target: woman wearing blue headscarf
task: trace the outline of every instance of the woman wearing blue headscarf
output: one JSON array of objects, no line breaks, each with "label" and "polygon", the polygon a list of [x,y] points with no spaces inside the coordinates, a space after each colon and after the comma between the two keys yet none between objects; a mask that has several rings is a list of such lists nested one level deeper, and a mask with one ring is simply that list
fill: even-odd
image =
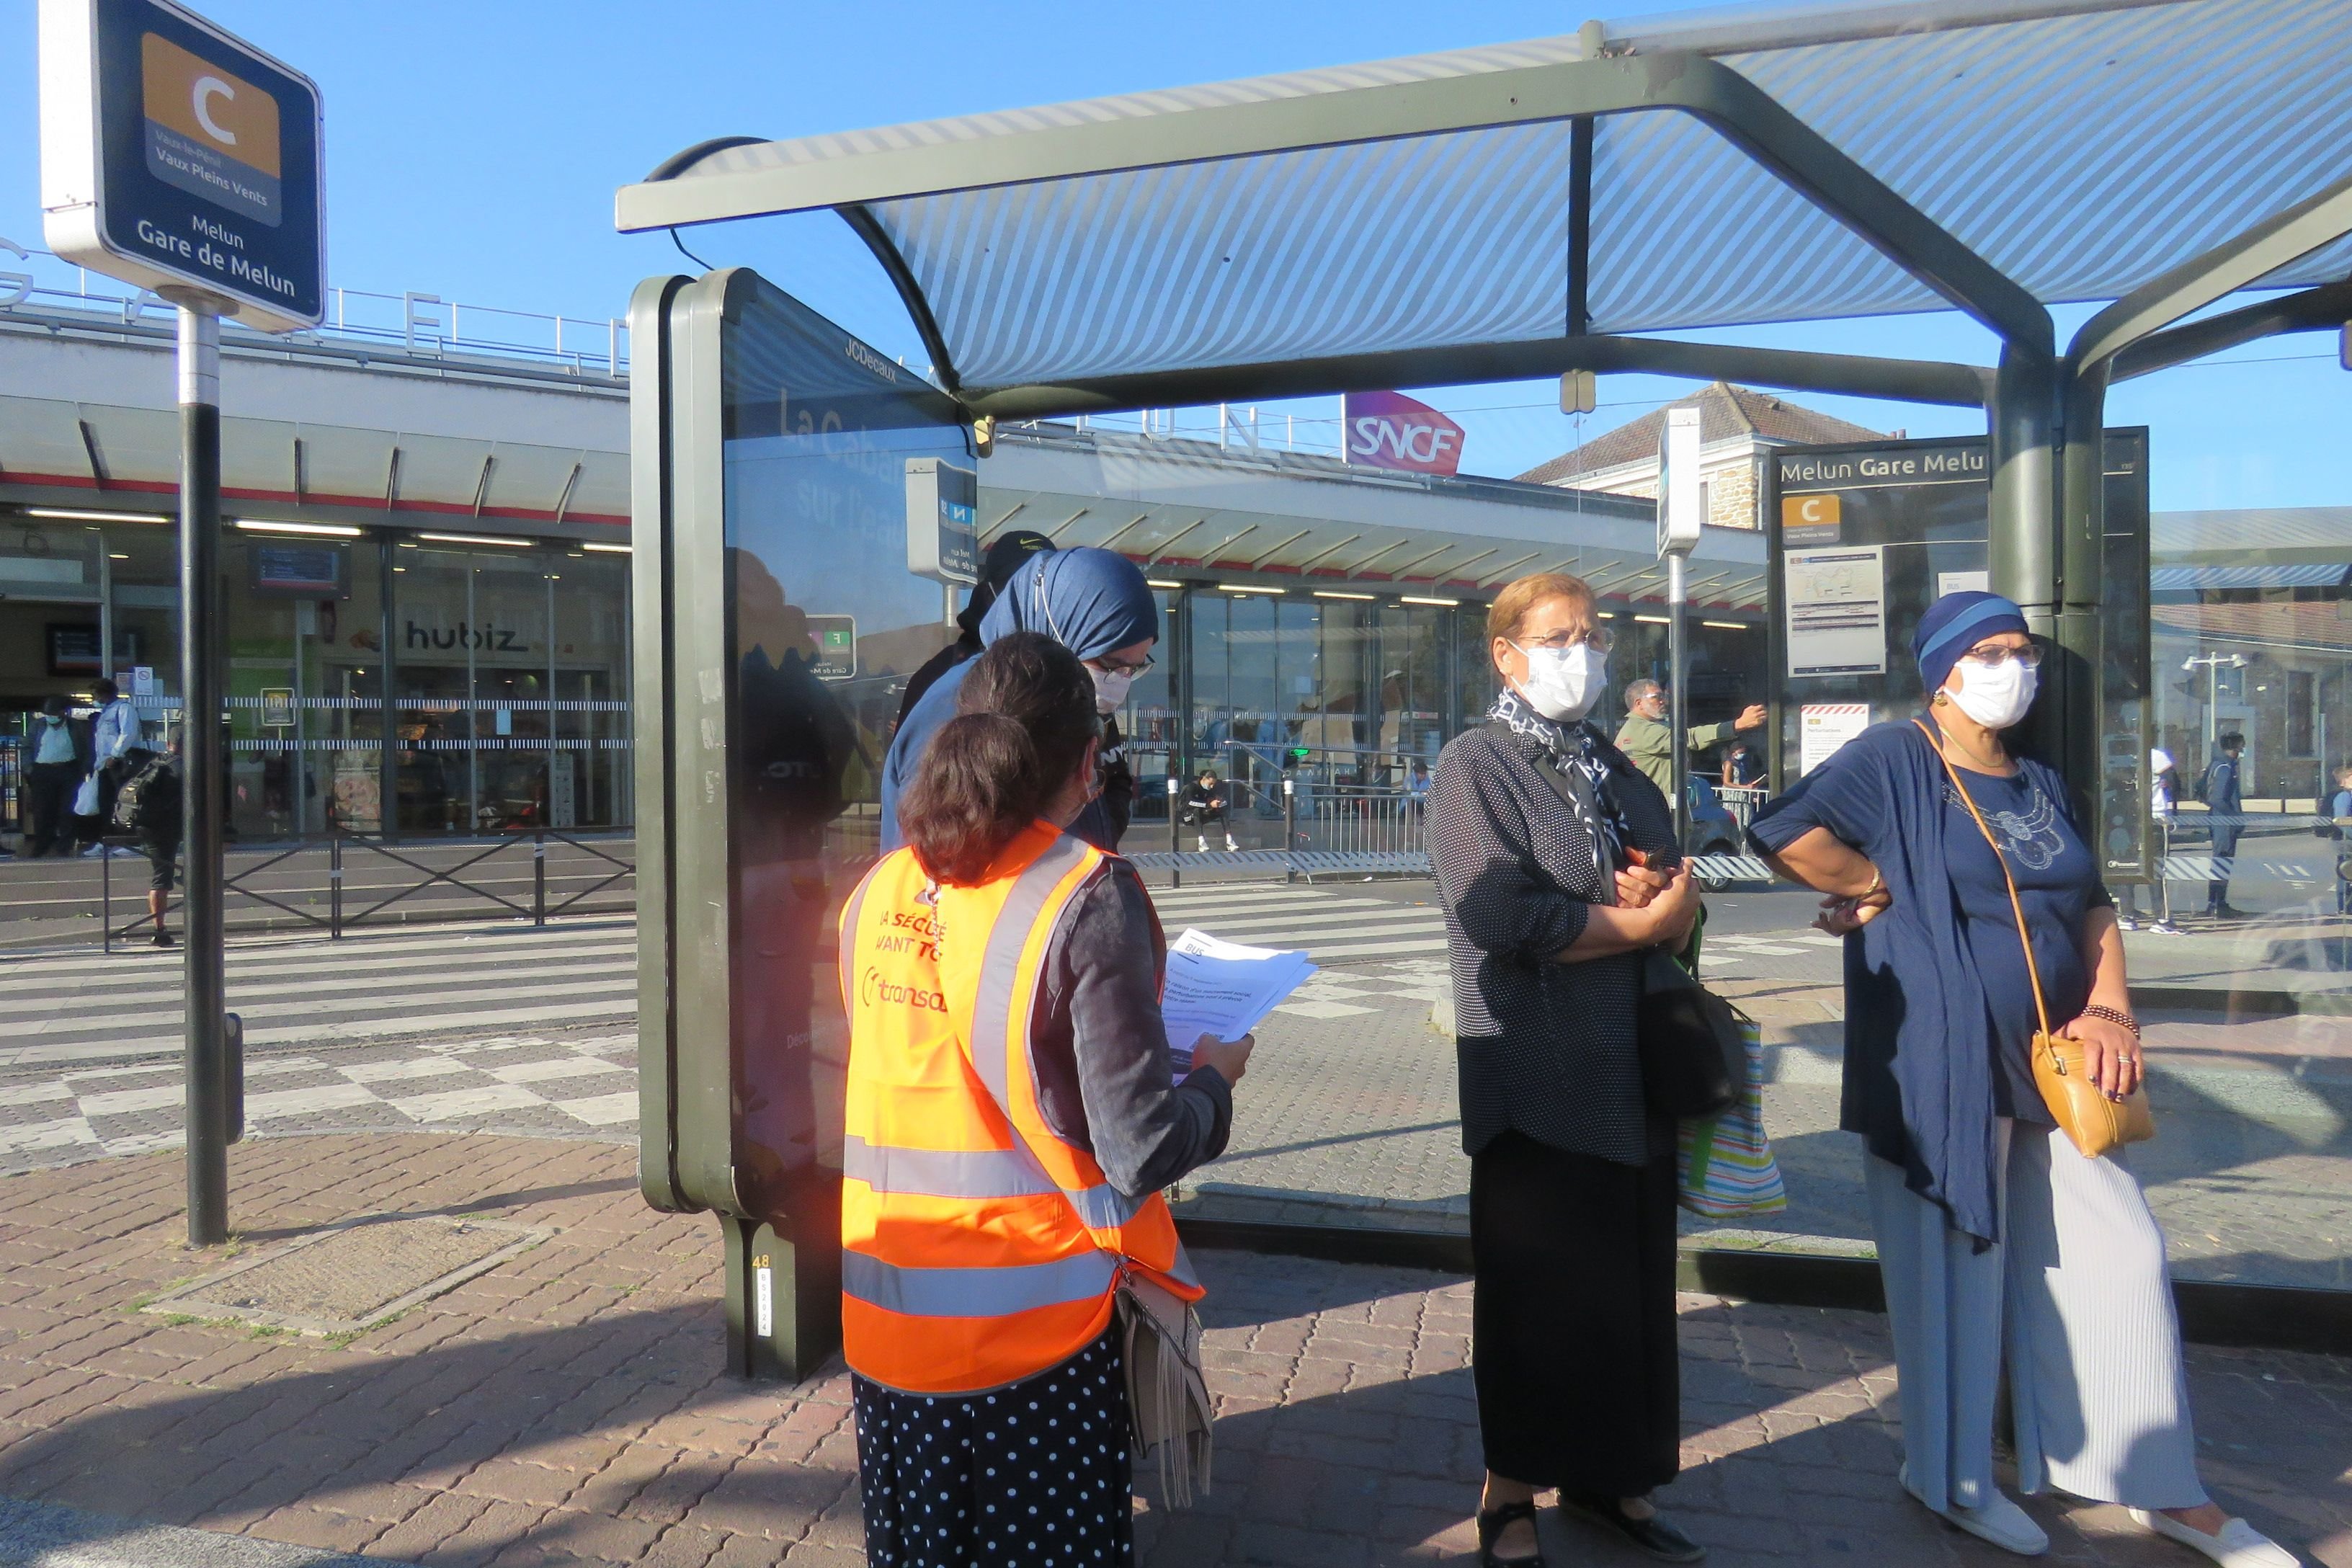
[{"label": "woman wearing blue headscarf", "polygon": [[[1034,555],[1006,580],[980,626],[983,647],[1018,630],[1046,634],[1078,656],[1096,682],[1098,711],[1107,717],[1102,750],[1101,792],[1067,830],[1102,849],[1115,851],[1128,823],[1133,787],[1113,715],[1122,706],[1133,679],[1150,666],[1160,626],[1157,603],[1139,569],[1121,555],[1097,548],[1083,547]],[[881,848],[886,854],[904,842],[898,824],[898,802],[932,734],[957,712],[957,694],[971,665],[966,662],[940,676],[902,721],[884,761],[881,793]]]},{"label": "woman wearing blue headscarf", "polygon": [[[2018,605],[1995,594],[1948,594],[1924,616],[1913,645],[1928,702],[1925,715],[1872,726],[1759,813],[1750,836],[1780,872],[1828,895],[1820,924],[1845,938],[1846,1046],[1841,1126],[1865,1138],[1865,1184],[1895,1347],[1906,1448],[1901,1482],[1921,1502],[1968,1531],[2022,1555],[2047,1550],[2047,1534],[1992,1479],[1994,1405],[2006,1335],[2020,1487],[2124,1504],[2143,1525],[2235,1568],[2284,1568],[2296,1559],[2210,1502],[2200,1482],[2161,1234],[2121,1151],[2086,1159],[2054,1125],[2031,1075],[2035,996],[2002,863],[2013,877],[2050,1016],[2083,1044],[2098,1087],[2119,1099],[2140,1083],[2140,1054],[2115,911],[2054,770],[2008,752],[2002,737],[2034,700],[2041,657]],[[1956,779],[1985,817],[1981,830]]]}]

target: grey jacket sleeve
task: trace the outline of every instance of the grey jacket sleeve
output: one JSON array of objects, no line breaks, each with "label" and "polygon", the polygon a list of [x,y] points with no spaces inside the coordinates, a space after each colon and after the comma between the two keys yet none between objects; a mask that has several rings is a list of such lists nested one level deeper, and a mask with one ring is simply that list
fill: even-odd
[{"label": "grey jacket sleeve", "polygon": [[1160,943],[1157,921],[1139,877],[1124,863],[1107,868],[1083,892],[1051,943],[1032,1029],[1032,1063],[1046,1122],[1063,1139],[1089,1149],[1112,1186],[1131,1198],[1162,1188],[1222,1153],[1229,1138],[1231,1088],[1213,1068],[1195,1068],[1180,1086],[1171,1082],[1171,1062],[1158,999]]}]

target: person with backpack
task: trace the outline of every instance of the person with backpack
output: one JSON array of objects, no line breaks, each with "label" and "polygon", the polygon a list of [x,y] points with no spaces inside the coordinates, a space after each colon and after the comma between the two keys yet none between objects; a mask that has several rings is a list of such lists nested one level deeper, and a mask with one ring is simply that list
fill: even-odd
[{"label": "person with backpack", "polygon": [[152,868],[147,909],[154,926],[152,941],[156,947],[172,946],[173,939],[163,921],[170,896],[175,884],[176,860],[182,844],[184,788],[177,737],[167,752],[142,752],[145,760],[119,786],[108,826],[113,833],[131,835]]},{"label": "person with backpack", "polygon": [[2213,869],[2204,914],[2215,920],[2249,919],[2248,913],[2229,904],[2228,894],[2235,853],[2242,829],[2242,734],[2233,731],[2219,737],[2220,754],[2213,758],[2200,779],[2196,793],[2208,806]]},{"label": "person with backpack", "polygon": [[104,851],[103,838],[112,819],[116,795],[125,780],[141,768],[153,753],[144,744],[142,723],[135,705],[111,679],[102,678],[93,683],[92,692],[100,708],[92,723],[89,766],[96,788],[97,810],[83,820],[84,858],[93,858]]}]

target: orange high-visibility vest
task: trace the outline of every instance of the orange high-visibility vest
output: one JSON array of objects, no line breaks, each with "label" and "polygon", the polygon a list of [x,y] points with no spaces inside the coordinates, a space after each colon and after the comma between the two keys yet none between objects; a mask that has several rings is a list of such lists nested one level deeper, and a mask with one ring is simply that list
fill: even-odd
[{"label": "orange high-visibility vest", "polygon": [[843,1346],[848,1364],[869,1380],[903,1392],[961,1394],[1003,1386],[1068,1360],[1106,1331],[1120,1269],[1131,1267],[1190,1300],[1203,1294],[1184,1257],[1166,1202],[1157,1192],[1133,1200],[1110,1186],[1090,1153],[1055,1134],[1040,1109],[1029,1044],[1033,1008],[1052,937],[1107,856],[1042,821],[1017,837],[979,887],[933,886],[908,847],[891,852],[869,870],[843,910],[839,954],[850,1029],[843,1188]]}]

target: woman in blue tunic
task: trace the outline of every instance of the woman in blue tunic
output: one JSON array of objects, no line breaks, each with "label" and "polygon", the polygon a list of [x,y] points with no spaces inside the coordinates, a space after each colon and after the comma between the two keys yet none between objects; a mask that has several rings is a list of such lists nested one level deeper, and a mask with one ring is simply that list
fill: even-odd
[{"label": "woman in blue tunic", "polygon": [[[1993,1408],[2006,1332],[2021,1487],[2124,1504],[2141,1524],[2234,1568],[2285,1568],[2294,1557],[2211,1503],[2200,1484],[2161,1233],[2121,1152],[2086,1160],[2056,1128],[2031,1077],[2034,996],[2002,861],[2015,880],[2051,1019],[2084,1045],[2100,1089],[2120,1098],[2140,1083],[2140,1052],[2115,912],[2053,770],[2007,752],[2001,732],[2022,719],[2035,695],[2040,653],[2015,603],[1986,592],[1949,594],[1929,609],[1914,641],[1928,711],[1867,730],[1759,814],[1750,836],[1781,873],[1826,894],[1822,927],[1845,936],[1846,1047],[1841,1126],[1865,1138],[1865,1184],[1895,1346],[1906,1454],[1900,1481],[1922,1503],[1968,1531],[2022,1555],[2047,1550],[2047,1535],[1992,1479]],[[1997,857],[1947,768],[1948,762],[2001,846]]]}]

